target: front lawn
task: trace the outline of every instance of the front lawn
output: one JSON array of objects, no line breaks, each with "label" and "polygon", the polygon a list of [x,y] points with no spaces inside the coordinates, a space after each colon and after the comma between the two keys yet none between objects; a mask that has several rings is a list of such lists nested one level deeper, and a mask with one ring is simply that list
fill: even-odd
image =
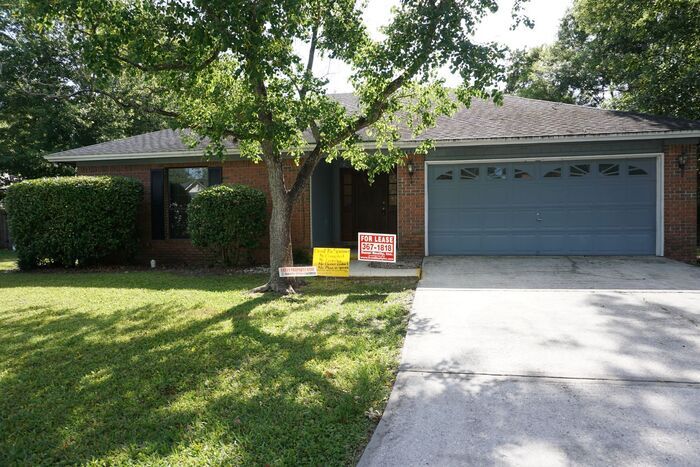
[{"label": "front lawn", "polygon": [[9,250],[0,248],[0,272],[16,269],[16,257],[15,253]]},{"label": "front lawn", "polygon": [[0,465],[81,464],[132,464],[165,465],[202,464],[291,465],[302,464],[335,465],[355,462],[374,425],[372,414],[385,405],[396,368],[414,280],[376,282],[323,279],[312,280],[300,296],[286,299],[268,295],[249,295],[247,291],[264,280],[262,276],[193,275],[146,271],[123,273],[4,273],[0,277]]}]

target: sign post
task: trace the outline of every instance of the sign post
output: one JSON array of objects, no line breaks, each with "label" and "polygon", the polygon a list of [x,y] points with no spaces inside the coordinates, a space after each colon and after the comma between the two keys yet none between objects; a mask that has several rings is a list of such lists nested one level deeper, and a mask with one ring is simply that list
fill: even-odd
[{"label": "sign post", "polygon": [[396,263],[396,244],[397,236],[393,234],[365,233],[361,232],[358,235],[358,260],[363,261],[379,262]]},{"label": "sign post", "polygon": [[313,253],[313,265],[317,270],[319,276],[336,277],[349,277],[350,273],[350,249],[344,248],[314,248]]}]

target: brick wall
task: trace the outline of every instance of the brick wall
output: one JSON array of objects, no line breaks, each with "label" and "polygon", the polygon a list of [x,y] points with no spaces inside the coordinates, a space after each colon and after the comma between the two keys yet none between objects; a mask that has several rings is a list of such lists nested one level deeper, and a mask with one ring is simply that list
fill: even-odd
[{"label": "brick wall", "polygon": [[[664,220],[665,256],[682,261],[691,261],[696,259],[697,237],[697,168],[698,145],[670,144],[665,146],[664,169],[664,183],[665,187],[664,200],[664,208],[665,216]],[[682,171],[678,164],[679,156],[685,152],[687,162],[685,167]]]},{"label": "brick wall", "polygon": [[[207,253],[193,246],[189,240],[174,239],[168,240],[151,240],[150,229],[150,169],[157,168],[222,165],[223,169],[223,182],[227,184],[241,183],[258,188],[268,193],[265,166],[248,161],[227,161],[223,163],[191,163],[147,165],[79,165],[79,174],[94,175],[100,174],[129,176],[140,180],[144,185],[144,201],[140,216],[140,229],[142,241],[141,261],[153,258],[165,263],[201,264],[213,260]],[[697,145],[670,144],[665,147],[665,255],[670,258],[685,261],[695,260],[697,240]],[[398,212],[398,233],[399,255],[413,257],[424,255],[424,220],[425,194],[424,157],[414,155],[410,157],[415,169],[413,175],[409,175],[406,165],[397,167]],[[292,218],[292,240],[295,248],[310,249],[310,209],[308,186],[296,205]],[[263,240],[261,249],[255,252],[255,259],[262,264],[267,262],[267,236]],[[285,174],[291,182],[298,168],[290,160],[285,167]],[[683,172],[678,166],[678,158],[684,151],[687,156],[687,163]]]},{"label": "brick wall", "polygon": [[[243,184],[257,188],[268,194],[268,213],[271,209],[266,170],[264,165],[246,161],[226,161],[224,162],[197,162],[169,164],[96,165],[90,165],[83,163],[78,166],[78,173],[82,175],[118,175],[132,177],[142,182],[144,187],[144,200],[139,216],[139,235],[141,239],[141,248],[137,260],[143,262],[153,259],[165,264],[199,265],[209,263],[216,259],[211,252],[199,249],[186,239],[151,240],[150,201],[151,197],[150,182],[150,169],[201,166],[222,166],[223,184]],[[310,207],[308,186],[297,202],[292,217],[292,239],[294,248],[310,249]],[[268,262],[268,238],[267,233],[261,243],[261,248],[254,252],[256,262],[264,264]],[[285,167],[285,174],[288,179],[288,185],[292,184],[297,168],[290,160]]]},{"label": "brick wall", "polygon": [[425,196],[424,156],[411,155],[409,160],[414,165],[414,173],[410,175],[406,165],[397,168],[398,214],[398,247],[400,256],[423,257],[424,251],[425,214],[424,210]]}]

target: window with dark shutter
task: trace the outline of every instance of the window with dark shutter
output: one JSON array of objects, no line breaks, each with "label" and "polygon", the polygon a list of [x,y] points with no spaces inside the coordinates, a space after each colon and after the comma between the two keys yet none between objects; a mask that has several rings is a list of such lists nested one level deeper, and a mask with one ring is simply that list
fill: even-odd
[{"label": "window with dark shutter", "polygon": [[164,200],[164,169],[153,169],[151,172],[151,238],[154,240],[163,240],[165,237]]},{"label": "window with dark shutter", "polygon": [[221,173],[217,176],[212,177],[211,173],[213,169],[219,169],[221,168],[193,167],[188,168],[172,168],[167,170],[168,194],[168,230],[170,239],[182,239],[189,238],[187,230],[187,208],[191,200],[200,192],[209,186],[214,177],[218,178],[220,183]]},{"label": "window with dark shutter", "polygon": [[222,184],[222,167],[210,167],[208,170],[208,186],[214,186]]}]

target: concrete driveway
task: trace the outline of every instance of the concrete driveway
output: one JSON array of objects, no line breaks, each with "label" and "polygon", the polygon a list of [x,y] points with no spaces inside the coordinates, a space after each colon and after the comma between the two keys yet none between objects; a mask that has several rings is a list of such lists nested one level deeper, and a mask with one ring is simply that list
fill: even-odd
[{"label": "concrete driveway", "polygon": [[387,408],[359,465],[630,465],[700,465],[700,268],[658,258],[542,257],[538,258],[430,257],[424,261],[424,276],[417,290],[399,374]]}]

